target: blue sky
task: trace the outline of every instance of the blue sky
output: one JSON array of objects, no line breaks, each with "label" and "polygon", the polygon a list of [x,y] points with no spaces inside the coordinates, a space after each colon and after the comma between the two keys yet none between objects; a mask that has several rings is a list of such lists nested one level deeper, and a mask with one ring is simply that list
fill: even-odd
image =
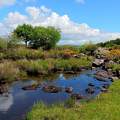
[{"label": "blue sky", "polygon": [[[116,38],[120,36],[120,23],[119,25],[120,18],[120,14],[119,16],[120,9],[119,4],[120,6],[120,0],[1,0],[0,3],[0,28],[2,32],[2,34],[8,34],[14,28],[19,24],[26,23],[28,23],[34,25],[39,25],[48,26],[53,25],[51,26],[59,27],[62,31],[62,39],[61,44],[67,43],[69,44],[73,44],[77,42],[79,43],[88,41],[92,41],[94,42],[98,41],[102,39],[104,41],[110,39]],[[35,11],[39,11],[38,15]],[[49,11],[44,11],[45,9]],[[13,22],[12,20],[13,17]],[[18,17],[18,22],[17,20]],[[71,32],[70,30],[71,27]]]}]

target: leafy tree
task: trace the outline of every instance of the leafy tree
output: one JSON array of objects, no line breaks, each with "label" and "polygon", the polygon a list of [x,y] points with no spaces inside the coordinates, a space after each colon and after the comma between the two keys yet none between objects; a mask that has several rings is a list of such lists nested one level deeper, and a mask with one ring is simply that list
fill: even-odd
[{"label": "leafy tree", "polygon": [[40,47],[44,49],[49,49],[55,47],[55,46],[60,39],[61,37],[60,30],[53,27],[49,27],[45,28],[46,27],[42,27],[38,26],[40,27],[36,27],[35,26],[34,31],[32,35],[32,40],[30,42],[31,47],[36,48],[40,48]]},{"label": "leafy tree", "polygon": [[25,42],[26,46],[28,45],[28,42],[30,42],[32,34],[33,34],[33,27],[32,26],[27,24],[22,24],[24,25],[19,25],[13,32],[13,34],[16,34],[14,35],[21,39]]}]

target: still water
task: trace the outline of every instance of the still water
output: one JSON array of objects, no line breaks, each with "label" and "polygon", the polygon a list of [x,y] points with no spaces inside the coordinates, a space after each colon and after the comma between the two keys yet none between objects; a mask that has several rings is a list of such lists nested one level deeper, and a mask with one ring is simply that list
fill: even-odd
[{"label": "still water", "polygon": [[[88,99],[92,99],[93,98],[100,93],[100,89],[96,89],[94,94],[91,94],[91,95],[85,92],[85,89],[88,88],[88,84],[90,83],[94,84],[96,88],[101,86],[104,84],[106,84],[106,82],[103,82],[99,81],[92,77],[92,74],[97,71],[87,71],[85,72],[80,74],[74,75],[66,75],[62,74],[52,75],[48,77],[42,78],[42,82],[41,79],[37,78],[37,80],[33,79],[27,79],[29,80],[15,82],[10,85],[9,86],[9,94],[7,95],[0,95],[0,120],[24,120],[25,116],[25,115],[31,108],[33,104],[39,101],[41,101],[45,103],[46,104],[52,104],[54,103],[63,102],[70,98],[70,96],[69,94],[64,92],[64,91],[57,93],[47,93],[42,90],[43,85],[45,84],[50,85],[54,85],[59,86],[63,88],[68,87],[72,87],[73,89],[73,93],[79,93],[84,96]],[[23,87],[27,85],[33,84],[34,83],[40,83],[40,85],[38,89],[36,90],[25,91],[21,89]],[[111,84],[112,83],[108,80],[107,84]]]}]

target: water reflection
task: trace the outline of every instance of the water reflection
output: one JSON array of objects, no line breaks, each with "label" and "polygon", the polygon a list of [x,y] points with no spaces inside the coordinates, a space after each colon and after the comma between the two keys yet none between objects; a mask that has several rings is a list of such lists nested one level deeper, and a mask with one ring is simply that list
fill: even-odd
[{"label": "water reflection", "polygon": [[[56,74],[49,76],[45,76],[37,78],[32,78],[28,80],[15,82],[11,85],[9,85],[9,90],[8,88],[3,90],[7,91],[0,95],[0,120],[8,120],[20,120],[22,119],[24,114],[30,109],[33,104],[39,101],[42,101],[47,104],[52,104],[58,102],[63,102],[67,100],[72,94],[74,95],[74,97],[79,97],[83,96],[86,98],[90,99],[94,97],[98,94],[100,93],[100,89],[95,89],[95,92],[92,94],[88,94],[86,91],[87,88],[94,85],[95,88],[99,88],[105,84],[105,82],[98,81],[90,75],[88,75],[94,73],[90,71],[86,71],[88,72],[76,75],[72,75]],[[57,93],[48,93],[44,91],[42,89],[44,85],[50,86],[50,85],[54,86],[58,86],[65,90],[63,90]],[[35,89],[23,90],[22,88],[26,86],[31,86],[33,85],[38,85],[40,86]],[[65,92],[66,90],[68,91],[68,89],[66,89],[64,88],[69,88],[72,92],[72,93],[70,96],[69,92]],[[107,84],[110,84],[110,82],[107,82]],[[82,96],[78,96],[78,94],[80,95]]]},{"label": "water reflection", "polygon": [[5,95],[0,95],[0,111],[5,112],[7,112],[9,109],[13,104],[13,95],[11,94],[6,95],[4,94]]}]

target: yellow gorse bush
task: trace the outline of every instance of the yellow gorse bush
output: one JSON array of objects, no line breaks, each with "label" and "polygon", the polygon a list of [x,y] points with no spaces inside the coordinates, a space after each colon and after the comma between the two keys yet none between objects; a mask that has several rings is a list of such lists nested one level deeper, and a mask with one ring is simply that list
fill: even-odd
[{"label": "yellow gorse bush", "polygon": [[107,57],[112,59],[116,58],[120,58],[120,49],[112,49],[114,50],[110,50],[109,53],[106,54]]}]

